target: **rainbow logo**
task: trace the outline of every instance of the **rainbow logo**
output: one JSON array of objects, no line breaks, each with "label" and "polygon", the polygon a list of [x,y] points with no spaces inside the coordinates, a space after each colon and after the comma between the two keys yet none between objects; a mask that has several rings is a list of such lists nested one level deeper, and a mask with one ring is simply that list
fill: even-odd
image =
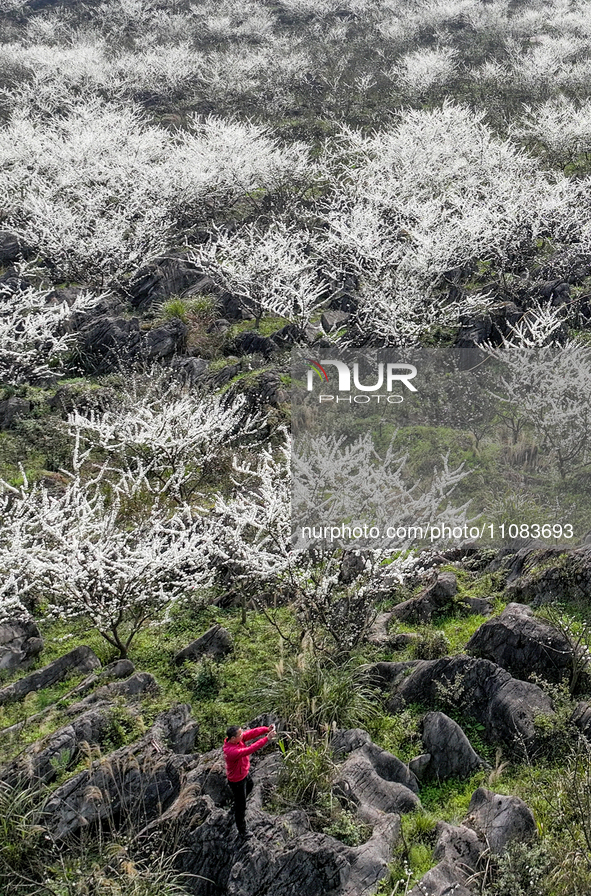
[{"label": "rainbow logo", "polygon": [[328,377],[324,369],[319,362],[312,359],[305,359],[311,366],[314,371],[318,374],[322,381],[323,376],[327,383],[328,381]]}]

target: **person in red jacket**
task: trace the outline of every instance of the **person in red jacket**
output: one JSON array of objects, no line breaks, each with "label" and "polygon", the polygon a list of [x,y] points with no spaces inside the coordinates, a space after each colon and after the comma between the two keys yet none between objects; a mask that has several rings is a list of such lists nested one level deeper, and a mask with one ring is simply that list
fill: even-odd
[{"label": "person in red jacket", "polygon": [[[226,765],[227,779],[233,795],[235,820],[240,837],[244,839],[248,836],[245,823],[246,800],[253,787],[252,781],[249,774],[250,764],[250,755],[266,745],[275,732],[275,725],[268,727],[260,727],[245,731],[238,726],[231,726],[227,728],[223,749]],[[248,741],[254,740],[260,738],[253,744],[247,745]]]}]

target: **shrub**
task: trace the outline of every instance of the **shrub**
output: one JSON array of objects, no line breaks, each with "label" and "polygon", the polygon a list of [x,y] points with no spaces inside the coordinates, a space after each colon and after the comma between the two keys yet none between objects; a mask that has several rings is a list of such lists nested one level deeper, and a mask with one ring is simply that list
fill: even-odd
[{"label": "shrub", "polygon": [[279,795],[288,802],[301,806],[310,808],[317,806],[323,794],[329,790],[335,768],[335,765],[327,739],[317,742],[312,740],[295,741],[287,748],[282,740],[279,744],[283,757],[283,764],[279,779],[278,789]]},{"label": "shrub", "polygon": [[367,671],[352,660],[339,664],[329,660],[307,655],[300,655],[295,665],[284,666],[281,661],[277,667],[277,678],[268,682],[252,693],[253,706],[263,706],[283,719],[290,728],[300,733],[332,727],[352,728],[361,725],[377,715],[377,691],[370,686]]},{"label": "shrub", "polygon": [[216,697],[219,693],[223,685],[223,677],[219,666],[214,660],[206,656],[201,659],[199,663],[195,664],[192,671],[189,676],[189,684],[196,698],[201,699],[210,699]]},{"label": "shrub", "polygon": [[356,847],[368,839],[370,832],[370,828],[357,820],[354,814],[344,809],[339,811],[335,820],[325,828],[324,832],[329,835],[339,840],[346,845]]},{"label": "shrub", "polygon": [[429,660],[441,658],[449,654],[451,649],[451,643],[442,630],[432,630],[426,629],[420,634],[420,638],[413,644],[413,653],[415,658]]}]

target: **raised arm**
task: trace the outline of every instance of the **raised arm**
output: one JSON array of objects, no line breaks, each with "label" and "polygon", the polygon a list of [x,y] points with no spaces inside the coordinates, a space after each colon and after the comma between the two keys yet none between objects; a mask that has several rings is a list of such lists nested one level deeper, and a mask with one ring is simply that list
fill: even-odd
[{"label": "raised arm", "polygon": [[232,754],[235,756],[245,756],[255,752],[267,744],[269,740],[268,737],[263,737],[254,743],[249,745],[239,744],[232,745]]},{"label": "raised arm", "polygon": [[266,734],[272,729],[265,726],[263,727],[259,727],[245,731],[242,736],[242,740],[245,742],[256,738]]}]

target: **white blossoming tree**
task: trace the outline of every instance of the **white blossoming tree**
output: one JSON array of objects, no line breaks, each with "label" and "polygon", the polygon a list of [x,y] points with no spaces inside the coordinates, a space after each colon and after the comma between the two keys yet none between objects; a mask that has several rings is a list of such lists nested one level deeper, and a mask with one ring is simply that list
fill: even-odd
[{"label": "white blossoming tree", "polygon": [[[109,501],[103,496],[102,470],[96,480],[84,483],[76,474],[61,495],[51,494],[44,486],[25,483],[20,489],[10,489],[2,504],[3,537],[0,558],[3,575],[9,574],[0,594],[0,615],[7,617],[23,611],[22,598],[27,594],[44,602],[48,615],[65,620],[86,619],[122,657],[126,657],[132,641],[143,626],[158,617],[195,586],[209,584],[211,576],[206,558],[208,539],[202,523],[195,520],[187,507],[170,514],[156,502],[140,521],[130,526],[121,516],[121,499],[130,486],[123,480]],[[10,572],[11,552],[18,564]]]},{"label": "white blossoming tree", "polygon": [[28,284],[26,278],[28,267],[21,265],[17,267],[16,286],[0,286],[0,382],[15,385],[25,382],[35,382],[64,373],[64,361],[77,336],[68,331],[64,324],[73,314],[91,310],[101,298],[88,293],[79,294],[71,305],[51,299],[51,291],[38,289]]},{"label": "white blossoming tree", "polygon": [[75,411],[69,416],[70,431],[77,444],[100,449],[107,456],[110,466],[127,475],[129,481],[143,481],[153,494],[167,497],[181,505],[194,500],[210,466],[218,463],[231,446],[257,438],[264,424],[264,414],[249,412],[245,395],[239,395],[231,399],[216,395],[198,394],[179,384],[166,379],[165,373],[154,373],[151,379],[131,378],[117,405],[101,413],[91,411],[87,416]]},{"label": "white blossoming tree", "polygon": [[[349,450],[333,439],[333,445],[316,443],[316,449],[292,459],[291,446],[287,443],[275,454],[264,450],[256,467],[236,465],[236,494],[230,501],[219,496],[215,509],[215,551],[218,562],[227,565],[238,579],[245,584],[258,606],[266,612],[265,602],[259,599],[262,587],[277,595],[278,590],[294,602],[302,630],[320,647],[326,634],[337,651],[348,651],[365,636],[375,616],[373,590],[383,571],[382,562],[393,550],[387,541],[363,551],[353,551],[355,561],[343,565],[344,550],[337,542],[321,541],[297,545],[292,536],[292,526],[297,527],[306,517],[311,506],[316,506],[319,518],[327,511],[333,517],[349,513],[357,498],[363,504],[363,495],[342,486],[348,471],[377,510],[379,497],[385,514],[397,508],[400,519],[415,520],[420,512],[422,522],[441,515],[441,501],[446,500],[445,515],[453,513],[446,499],[463,474],[460,469],[452,471],[445,466],[420,495],[404,485],[401,475],[402,458],[389,456],[366,488],[362,487],[375,453],[369,441],[362,438]],[[292,519],[292,462],[295,466],[295,520]],[[454,509],[453,520],[464,520],[466,507]],[[322,497],[323,492],[329,493],[330,507],[324,507]],[[396,487],[391,489],[393,469],[398,467]],[[406,560],[401,558],[392,562],[400,567],[401,576]]]}]

